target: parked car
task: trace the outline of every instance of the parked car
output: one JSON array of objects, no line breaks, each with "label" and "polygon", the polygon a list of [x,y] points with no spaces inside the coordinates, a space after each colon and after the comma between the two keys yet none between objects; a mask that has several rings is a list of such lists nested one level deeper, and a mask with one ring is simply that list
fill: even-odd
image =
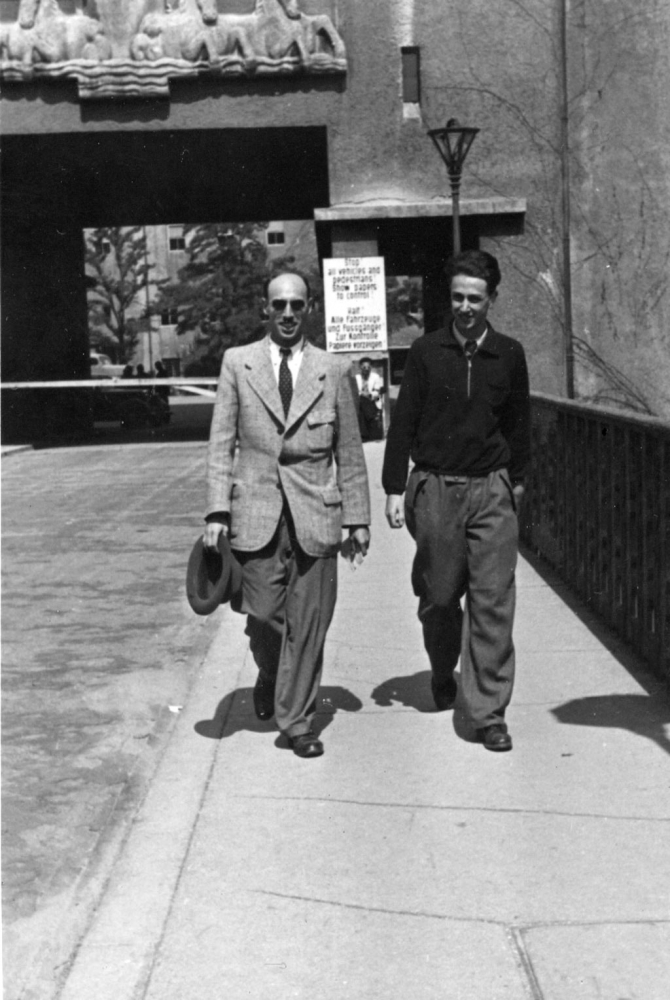
[{"label": "parked car", "polygon": [[108,355],[94,351],[90,351],[89,358],[92,378],[107,378],[120,377],[124,369],[123,365],[114,365]]},{"label": "parked car", "polygon": [[93,416],[94,421],[119,421],[126,429],[136,429],[144,427],[158,427],[169,423],[171,416],[169,403],[153,390],[141,388],[135,389],[130,387],[113,385],[108,388],[100,387],[92,388]]}]

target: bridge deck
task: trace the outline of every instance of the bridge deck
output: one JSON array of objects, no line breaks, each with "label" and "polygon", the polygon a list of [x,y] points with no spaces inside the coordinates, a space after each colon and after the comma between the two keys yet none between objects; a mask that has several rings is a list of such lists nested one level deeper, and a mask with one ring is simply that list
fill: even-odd
[{"label": "bridge deck", "polygon": [[224,609],[216,632],[65,984],[61,1000],[181,1000],[191,997],[261,1000],[278,995],[303,1000],[524,1000],[616,1000],[621,997],[667,1000],[670,981],[670,840],[668,705],[659,686],[572,603],[566,590],[526,559],[520,561],[517,629],[518,679],[509,717],[515,751],[493,755],[469,740],[464,714],[433,712],[410,582],[411,539],[383,524],[379,471],[383,445],[366,445],[373,490],[373,544],[368,562],[354,573],[340,563],[340,600],[328,643],[320,722],[327,753],[317,761],[299,761],[253,713],[251,694],[255,673],[239,617]]}]

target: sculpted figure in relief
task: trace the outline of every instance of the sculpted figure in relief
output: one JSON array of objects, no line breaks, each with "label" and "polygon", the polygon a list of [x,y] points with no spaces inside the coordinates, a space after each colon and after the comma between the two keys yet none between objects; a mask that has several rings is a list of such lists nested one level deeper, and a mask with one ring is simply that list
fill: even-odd
[{"label": "sculpted figure in relief", "polygon": [[256,0],[255,10],[248,14],[217,14],[214,0],[198,3],[194,0],[180,0],[177,10],[146,14],[131,45],[131,55],[138,60],[154,60],[164,55],[193,61],[202,58],[214,63],[226,57],[241,57],[248,69],[253,70],[260,60],[280,60],[294,55],[305,65],[322,51],[340,59],[345,57],[344,43],[327,15],[305,15],[299,9],[297,0]]},{"label": "sculpted figure in relief", "polygon": [[131,41],[130,52],[132,58],[139,61],[152,61],[164,57],[194,61],[202,58],[211,61],[216,55],[212,41],[210,27],[216,24],[218,16],[215,0],[179,0],[177,7],[160,12],[151,12],[142,19],[138,33]]},{"label": "sculpted figure in relief", "polygon": [[51,63],[79,59],[92,60],[98,62],[111,57],[111,47],[104,35],[104,29],[101,22],[81,13],[64,14],[56,0],[20,0],[18,20],[14,23],[2,25],[0,36],[0,59],[19,62],[27,68],[38,62]]}]

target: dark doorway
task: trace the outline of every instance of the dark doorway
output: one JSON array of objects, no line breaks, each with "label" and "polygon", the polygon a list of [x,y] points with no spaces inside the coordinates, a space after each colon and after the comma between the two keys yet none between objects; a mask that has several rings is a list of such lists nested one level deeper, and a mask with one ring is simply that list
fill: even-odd
[{"label": "dark doorway", "polygon": [[[201,222],[312,218],[315,207],[329,205],[326,127],[120,132],[5,137],[3,141],[2,182],[3,381],[62,380],[88,377],[88,337],[82,229],[107,225],[148,225],[182,221]],[[18,393],[3,393],[3,440],[34,438],[45,416],[35,412],[35,398],[23,403]]]}]

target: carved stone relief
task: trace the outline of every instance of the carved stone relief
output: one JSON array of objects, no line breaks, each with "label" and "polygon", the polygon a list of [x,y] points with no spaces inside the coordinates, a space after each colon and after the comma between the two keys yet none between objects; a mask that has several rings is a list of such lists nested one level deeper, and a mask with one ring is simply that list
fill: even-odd
[{"label": "carved stone relief", "polygon": [[347,64],[344,42],[327,15],[307,15],[300,11],[297,0],[256,0],[253,12],[242,14],[218,13],[216,0],[94,0],[89,13],[64,14],[56,0],[21,0],[16,22],[0,25],[0,78],[19,81],[40,78],[76,78],[81,98],[168,96],[170,79],[191,77],[346,72]]}]

